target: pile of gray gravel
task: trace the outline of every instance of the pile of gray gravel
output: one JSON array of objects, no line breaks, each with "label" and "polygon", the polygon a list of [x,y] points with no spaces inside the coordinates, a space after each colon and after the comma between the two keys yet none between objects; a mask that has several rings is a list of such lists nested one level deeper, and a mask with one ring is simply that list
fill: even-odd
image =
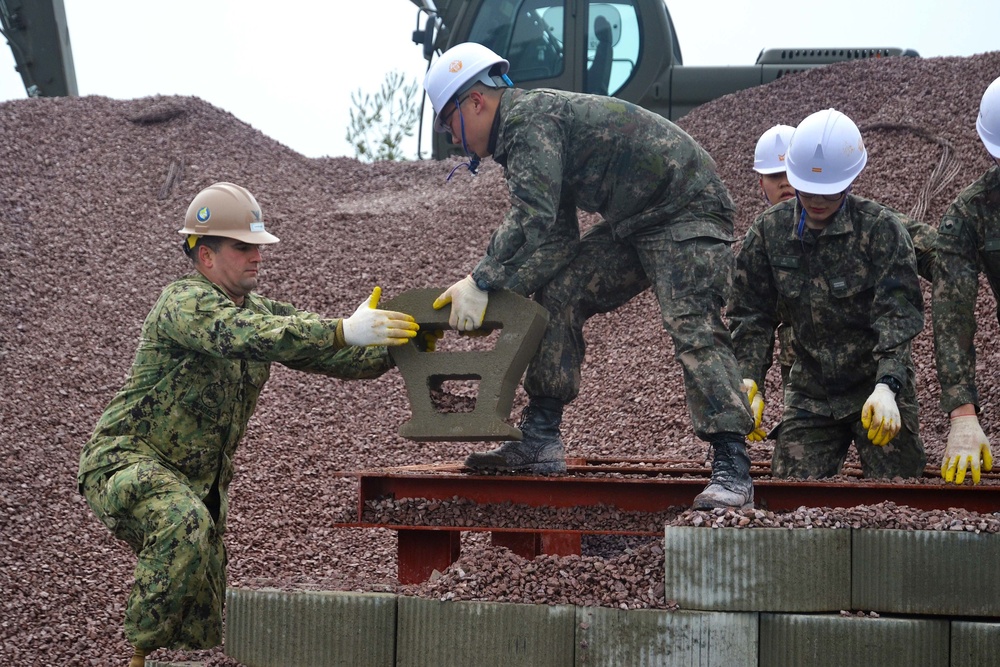
[{"label": "pile of gray gravel", "polygon": [[[120,627],[135,558],[94,519],[75,487],[79,448],[129,369],[142,320],[165,283],[188,270],[176,232],[193,194],[214,181],[231,180],[254,191],[280,244],[266,252],[261,292],[331,316],[348,315],[377,283],[387,298],[411,288],[449,285],[473,267],[507,204],[501,170],[488,160],[478,178],[460,170],[449,183],[444,179],[458,161],[362,164],[352,159],[305,159],[231,115],[196,98],[160,97],[124,101],[86,97],[22,100],[0,104],[0,452],[0,650],[4,664],[118,665],[129,652]],[[483,534],[465,534],[462,559],[433,582],[404,589],[396,581],[395,536],[391,531],[335,528],[357,505],[355,482],[339,474],[360,469],[459,461],[478,443],[409,443],[395,432],[410,410],[398,372],[364,383],[342,382],[275,368],[236,462],[228,536],[230,585],[251,586],[262,582],[353,590],[382,590],[447,599],[486,599],[664,608],[660,583],[661,551],[655,541],[589,540],[583,557],[522,560],[489,545]],[[794,124],[812,112],[833,105],[863,127],[871,158],[854,191],[908,212],[921,201],[933,225],[953,198],[992,164],[973,130],[980,96],[1000,70],[1000,52],[965,58],[868,60],[834,65],[716,100],[685,117],[680,124],[711,151],[739,207],[738,233],[764,208],[751,167],[753,147],[759,134],[776,123]],[[679,368],[650,293],[613,313],[591,319],[582,394],[565,414],[565,437],[572,456],[704,460],[708,449],[690,433]],[[788,517],[672,511],[675,520],[706,525],[844,523],[886,528],[896,521],[927,529],[996,531],[996,516],[967,516],[962,510],[925,517],[899,507],[858,508],[869,520],[820,508],[804,509]],[[979,376],[985,431],[993,436],[999,387],[996,306],[984,289],[979,304]],[[939,462],[947,426],[940,413],[929,328],[915,342],[923,431],[931,464]],[[921,195],[945,145],[956,175]],[[767,421],[773,425],[780,409],[777,371],[768,377]],[[233,664],[218,651],[156,655],[198,657],[215,664]],[[753,446],[755,460],[768,460],[768,445]]]}]

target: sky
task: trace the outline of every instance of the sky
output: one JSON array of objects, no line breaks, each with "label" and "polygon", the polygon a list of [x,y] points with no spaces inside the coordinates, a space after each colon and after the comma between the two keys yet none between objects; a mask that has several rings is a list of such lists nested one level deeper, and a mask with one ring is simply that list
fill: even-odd
[{"label": "sky", "polygon": [[[427,64],[410,35],[425,19],[410,0],[285,0],[280,3],[261,0],[64,0],[79,93],[127,100],[155,95],[195,96],[230,113],[275,140],[308,157],[355,157],[345,137],[353,105],[352,94],[376,93],[391,71],[421,85]],[[1000,49],[1000,0],[912,0],[908,4],[858,0],[803,0],[781,3],[752,0],[672,0],[668,3],[686,65],[752,65],[762,48],[893,47],[916,49],[923,57],[964,56]],[[27,97],[9,46],[0,37],[0,103]],[[424,123],[423,156],[429,155],[429,123]],[[408,158],[417,157],[415,138],[403,147]]]}]

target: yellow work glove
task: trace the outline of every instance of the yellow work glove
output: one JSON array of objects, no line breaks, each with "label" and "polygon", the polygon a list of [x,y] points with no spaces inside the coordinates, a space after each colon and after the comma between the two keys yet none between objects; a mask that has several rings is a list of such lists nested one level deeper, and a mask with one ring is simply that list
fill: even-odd
[{"label": "yellow work glove", "polygon": [[449,318],[449,326],[460,331],[471,331],[479,328],[482,324],[488,303],[488,293],[478,288],[473,279],[470,275],[457,282],[436,298],[432,305],[433,309],[439,309],[450,303],[452,307]]},{"label": "yellow work glove", "polygon": [[765,407],[765,403],[759,392],[757,383],[753,380],[745,377],[742,381],[742,390],[747,393],[754,421],[754,430],[747,435],[748,440],[757,442],[765,440],[767,436],[766,431],[761,428],[762,418]]},{"label": "yellow work glove", "polygon": [[867,436],[872,443],[878,446],[884,446],[897,435],[901,427],[901,422],[899,410],[895,400],[895,394],[885,383],[877,383],[873,392],[864,404],[861,415],[861,423],[868,431]]},{"label": "yellow work glove", "polygon": [[376,286],[368,299],[361,303],[353,315],[342,321],[344,340],[348,345],[357,346],[387,345],[392,346],[404,344],[416,336],[419,326],[412,316],[400,312],[379,310],[377,308],[381,295],[381,288]]},{"label": "yellow work glove", "polygon": [[973,483],[977,485],[980,481],[980,468],[992,471],[992,458],[990,444],[975,415],[966,415],[952,418],[947,444],[942,462],[941,473],[946,482],[963,483],[966,473],[966,469],[971,467]]}]

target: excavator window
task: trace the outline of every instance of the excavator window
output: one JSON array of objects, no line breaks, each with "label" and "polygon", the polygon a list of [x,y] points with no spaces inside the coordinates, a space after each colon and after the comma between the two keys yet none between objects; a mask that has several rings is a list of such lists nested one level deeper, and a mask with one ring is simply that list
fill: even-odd
[{"label": "excavator window", "polygon": [[553,24],[546,19],[553,7],[564,8],[561,0],[501,0],[497,2],[483,2],[474,22],[470,34],[470,40],[485,45],[506,58],[510,63],[509,75],[515,83],[554,78],[562,74],[565,66],[562,37],[563,33],[562,12],[559,12],[559,23]]},{"label": "excavator window", "polygon": [[621,0],[617,2],[588,2],[588,14],[586,91],[599,94],[614,95],[627,83],[636,68],[641,46],[641,33],[638,13],[633,0]]}]

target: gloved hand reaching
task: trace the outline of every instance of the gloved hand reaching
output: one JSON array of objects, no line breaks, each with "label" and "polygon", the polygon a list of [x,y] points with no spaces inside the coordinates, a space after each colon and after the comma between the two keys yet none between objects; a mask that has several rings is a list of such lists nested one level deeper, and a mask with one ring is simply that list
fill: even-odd
[{"label": "gloved hand reaching", "polygon": [[946,482],[963,483],[967,468],[971,468],[973,483],[977,485],[980,481],[980,469],[992,471],[992,456],[989,442],[975,415],[953,417],[941,468],[941,473]]},{"label": "gloved hand reaching", "polygon": [[432,305],[433,309],[439,309],[448,304],[452,305],[449,320],[449,326],[460,331],[470,331],[479,328],[482,324],[488,303],[488,293],[478,288],[473,279],[470,275],[457,282],[436,298]]},{"label": "gloved hand reaching", "polygon": [[403,345],[416,336],[419,326],[412,316],[400,312],[379,310],[377,308],[381,295],[381,288],[376,286],[369,298],[362,302],[352,316],[342,320],[344,339],[348,345],[364,346],[381,345]]},{"label": "gloved hand reaching", "polygon": [[751,410],[754,420],[754,430],[747,435],[748,440],[757,442],[765,440],[767,436],[766,431],[761,428],[762,418],[765,406],[765,402],[759,392],[757,383],[753,380],[748,378],[743,378],[741,389],[747,393],[750,402]]},{"label": "gloved hand reaching", "polygon": [[867,436],[872,443],[878,446],[884,446],[897,435],[901,427],[901,422],[899,410],[895,400],[895,394],[885,383],[878,383],[863,407],[861,415],[861,423],[868,431]]}]

